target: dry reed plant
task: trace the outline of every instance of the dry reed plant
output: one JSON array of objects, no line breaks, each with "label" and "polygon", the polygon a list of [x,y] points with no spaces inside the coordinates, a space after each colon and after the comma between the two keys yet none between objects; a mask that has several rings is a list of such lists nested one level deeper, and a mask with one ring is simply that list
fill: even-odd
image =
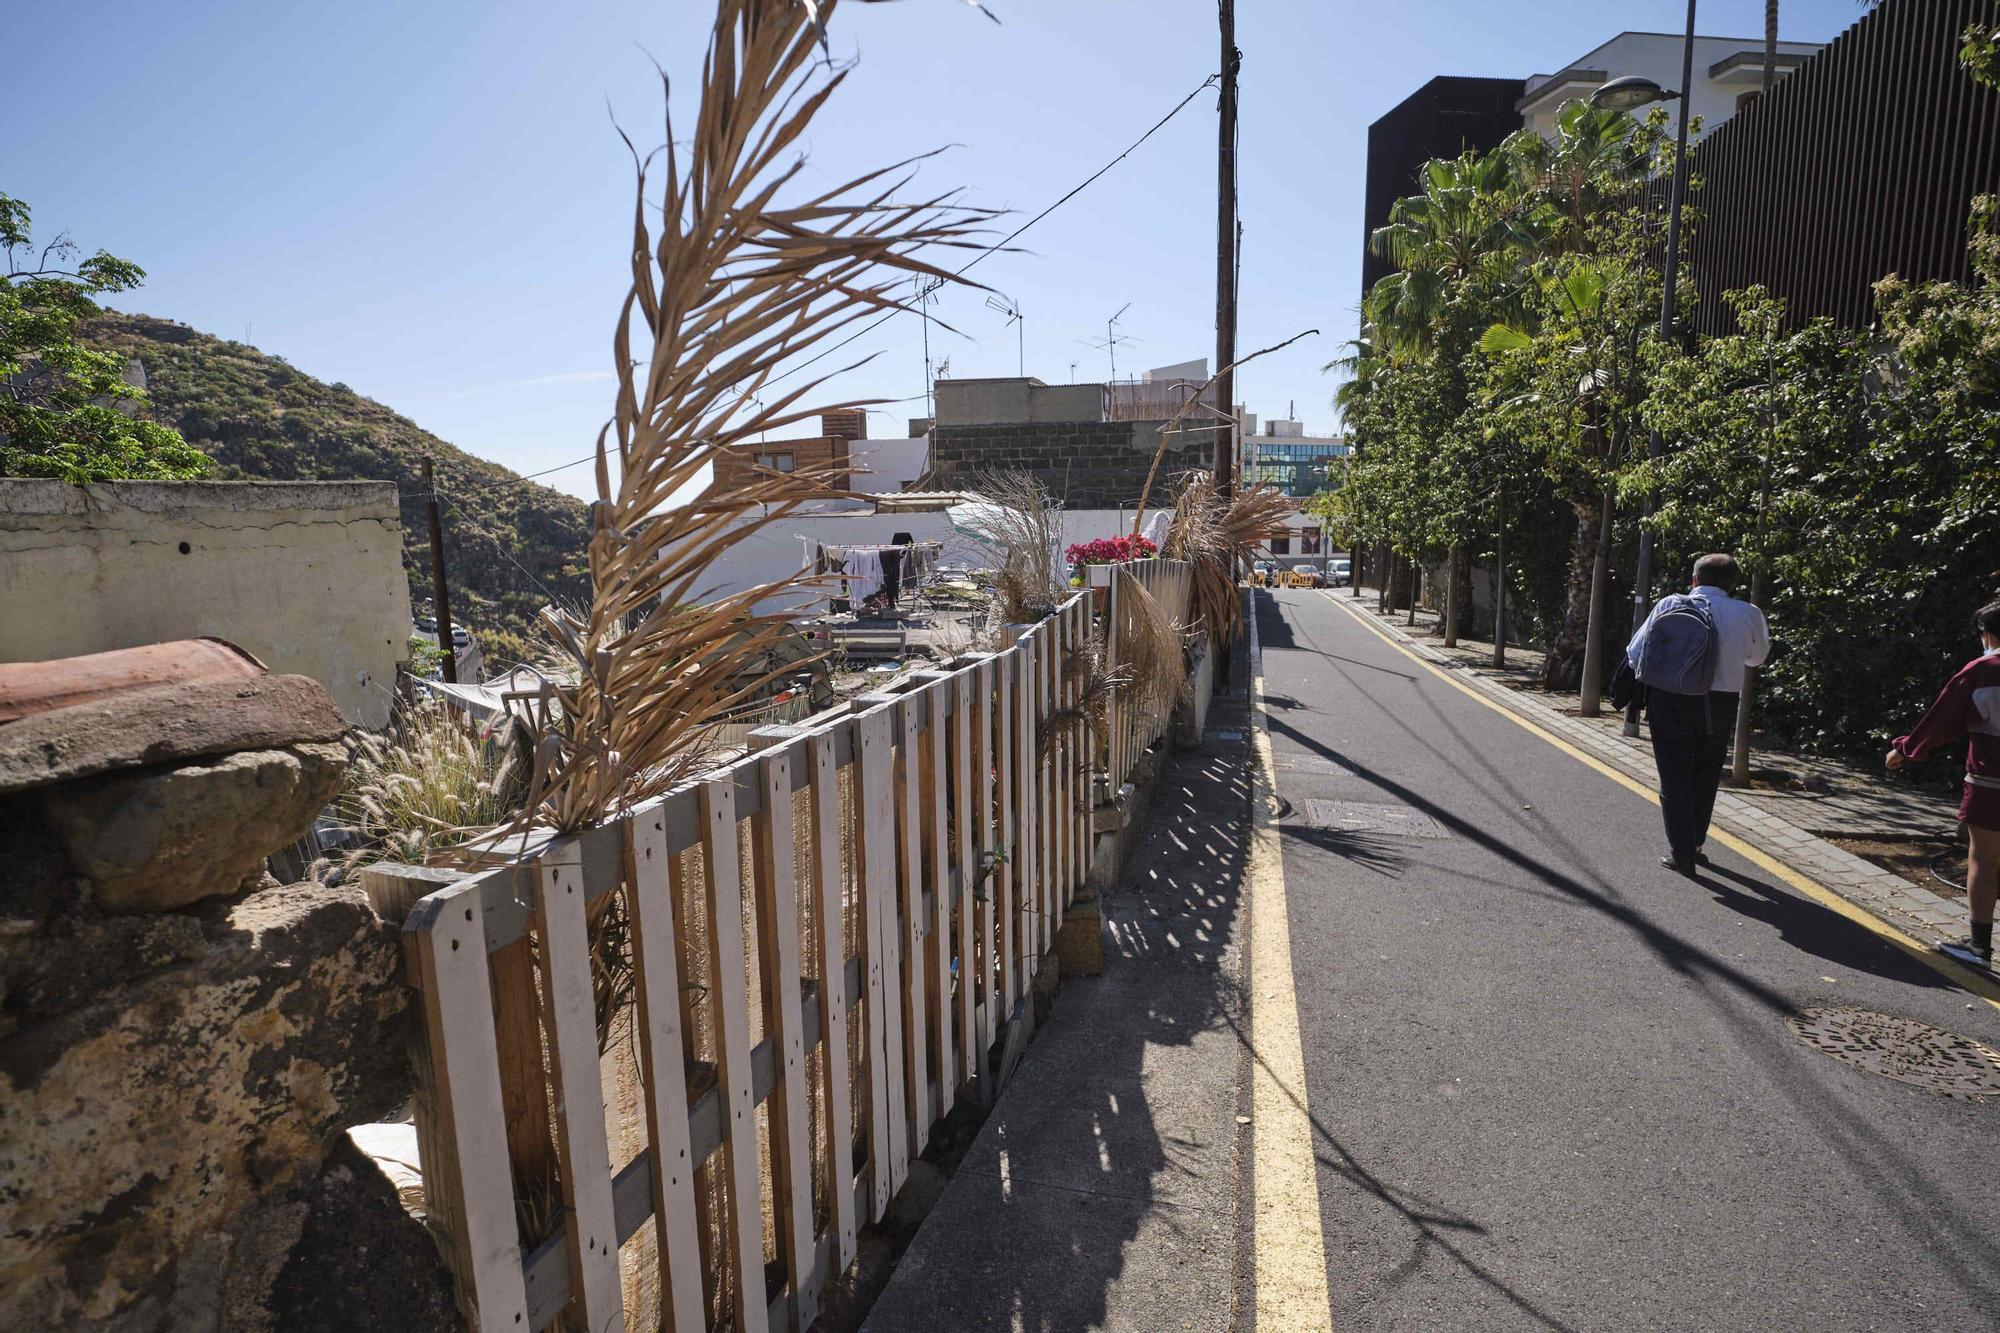
[{"label": "dry reed plant", "polygon": [[956,279],[917,255],[935,247],[976,248],[974,221],[990,215],[938,196],[911,203],[892,202],[909,180],[902,163],[817,193],[800,185],[797,143],[846,74],[817,58],[824,24],[836,7],[831,0],[719,0],[692,134],[680,137],[669,112],[662,149],[637,163],[631,286],[615,331],[616,413],[598,439],[593,531],[588,548],[592,603],[580,624],[550,615],[547,625],[575,677],[549,686],[559,704],[538,744],[528,820],[566,830],[589,824],[686,779],[698,765],[698,737],[709,724],[769,682],[744,673],[787,618],[754,611],[757,603],[802,582],[797,575],[706,601],[706,571],[722,552],[828,490],[836,469],[738,469],[676,505],[714,464],[764,432],[859,402],[802,406],[829,376],[778,384],[814,350],[876,311],[909,309],[917,278]]},{"label": "dry reed plant", "polygon": [[1002,624],[1034,623],[1053,613],[1070,592],[1058,575],[1062,530],[1060,509],[1040,482],[1028,473],[995,472],[982,475],[975,486],[984,504],[978,505],[965,526],[991,549],[994,560],[991,588],[997,620]]},{"label": "dry reed plant", "polygon": [[1219,493],[1211,473],[1196,470],[1185,475],[1176,494],[1174,515],[1161,553],[1169,558],[1185,560],[1192,564],[1191,597],[1194,627],[1199,627],[1217,652],[1226,652],[1241,631],[1242,617],[1237,582],[1240,571],[1257,547],[1286,532],[1285,520],[1297,506],[1273,486],[1259,484],[1227,499]]},{"label": "dry reed plant", "polygon": [[349,843],[338,855],[322,859],[312,868],[317,879],[349,879],[362,867],[379,861],[429,864],[514,815],[527,795],[531,740],[509,723],[486,738],[463,716],[442,703],[427,700],[398,710],[386,735],[359,733],[341,792],[331,806],[330,817]]}]

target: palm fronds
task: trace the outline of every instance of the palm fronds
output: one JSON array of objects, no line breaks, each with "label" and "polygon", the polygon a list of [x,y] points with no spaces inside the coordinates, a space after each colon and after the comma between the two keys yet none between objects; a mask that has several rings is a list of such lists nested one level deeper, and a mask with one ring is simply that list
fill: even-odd
[{"label": "palm fronds", "polygon": [[802,581],[798,575],[709,600],[705,574],[720,553],[827,490],[834,470],[737,469],[728,485],[712,465],[757,435],[854,402],[803,406],[828,375],[780,384],[853,323],[879,311],[907,309],[917,278],[955,279],[917,255],[939,247],[976,247],[974,222],[988,214],[956,205],[948,195],[894,203],[910,179],[899,166],[876,171],[822,193],[802,188],[796,144],[845,75],[817,59],[820,30],[836,6],[781,0],[719,0],[691,140],[678,140],[670,112],[661,151],[639,160],[631,247],[633,280],[615,331],[616,413],[598,439],[593,531],[587,548],[592,595],[586,618],[548,624],[575,678],[550,685],[557,707],[538,748],[531,818],[564,830],[587,824],[689,777],[704,728],[768,683],[747,674],[785,618],[756,612],[756,604]]},{"label": "palm fronds", "polygon": [[1255,485],[1228,499],[1219,494],[1211,473],[1198,471],[1185,474],[1175,498],[1175,510],[1162,553],[1169,558],[1188,560],[1193,565],[1191,599],[1195,621],[1216,651],[1226,651],[1241,631],[1242,618],[1237,583],[1242,565],[1251,559],[1257,547],[1286,532],[1286,520],[1295,510],[1297,504],[1270,485]]}]

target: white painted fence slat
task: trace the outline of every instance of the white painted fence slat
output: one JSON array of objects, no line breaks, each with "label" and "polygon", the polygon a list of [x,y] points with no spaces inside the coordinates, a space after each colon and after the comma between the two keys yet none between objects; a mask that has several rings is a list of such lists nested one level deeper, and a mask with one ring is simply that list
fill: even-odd
[{"label": "white painted fence slat", "polygon": [[654,1226],[661,1273],[663,1329],[671,1333],[700,1333],[705,1327],[702,1269],[696,1219],[683,1046],[678,943],[673,923],[664,812],[656,805],[628,821],[627,882],[641,1056],[654,1174]]},{"label": "white painted fence slat", "polygon": [[1018,994],[1018,978],[1014,902],[1025,864],[1017,802],[1016,774],[1020,750],[1015,724],[1019,679],[1024,663],[1024,650],[1018,642],[997,660],[995,684],[999,713],[994,740],[999,797],[999,843],[1007,860],[997,867],[994,879],[1000,1007],[990,1018],[994,1037],[1012,1013]]},{"label": "white painted fence slat", "polygon": [[867,1072],[871,1110],[870,1137],[871,1222],[884,1215],[899,1180],[893,1174],[894,1146],[905,1134],[901,1114],[901,1005],[893,993],[900,973],[894,914],[895,887],[892,716],[887,708],[878,708],[859,716],[857,755],[860,828],[856,829],[867,955],[863,971],[867,995]]},{"label": "white painted fence slat", "polygon": [[781,749],[760,762],[762,807],[753,820],[757,910],[766,1036],[776,1044],[779,1071],[767,1105],[774,1205],[780,1254],[794,1298],[790,1307],[794,1330],[801,1333],[817,1314],[819,1289],[814,1270],[815,1255],[803,1020],[792,785],[789,751]]},{"label": "white painted fence slat", "polygon": [[987,1061],[998,1016],[997,970],[998,942],[995,925],[995,905],[1004,880],[1005,866],[996,862],[988,869],[987,857],[1003,840],[996,823],[994,765],[995,683],[999,672],[998,659],[990,658],[979,664],[974,680],[972,760],[976,810],[973,826],[977,910],[972,960],[977,962],[978,990],[971,998],[976,1005],[973,1060],[984,1106],[992,1104],[992,1081],[987,1075]]},{"label": "white painted fence slat", "polygon": [[927,860],[931,902],[924,959],[928,973],[929,1039],[939,1097],[933,1102],[926,1087],[924,1095],[926,1130],[949,1110],[958,1081],[953,1045],[951,970],[953,899],[951,891],[951,856],[948,799],[952,758],[948,705],[952,694],[949,681],[935,681],[923,691],[928,724],[926,752],[928,756],[921,795],[925,826],[930,835]]},{"label": "white painted fence slat", "polygon": [[700,789],[701,842],[706,879],[711,972],[716,988],[711,1005],[724,1110],[723,1123],[728,1205],[723,1225],[737,1328],[746,1333],[764,1333],[768,1326],[761,1237],[761,1189],[751,1076],[746,965],[734,779],[727,777],[702,782]]},{"label": "white painted fence slat", "polygon": [[900,938],[902,961],[900,981],[904,1005],[904,1068],[903,1095],[907,1118],[905,1143],[907,1156],[894,1174],[899,1185],[906,1175],[908,1158],[919,1155],[927,1144],[930,1125],[928,1082],[928,1016],[926,972],[926,945],[930,933],[923,909],[922,767],[920,757],[919,715],[925,702],[920,694],[907,695],[899,705],[901,742],[898,749]]},{"label": "white painted fence slat", "polygon": [[495,1025],[477,880],[469,880],[423,899],[405,923],[416,966],[427,1051],[427,1081],[436,1141],[424,1144],[424,1178],[434,1207],[449,1223],[455,1242],[450,1248],[462,1303],[470,1307],[472,1325],[483,1333],[526,1327],[526,1293],[510,1173],[491,1164],[508,1162]]},{"label": "white painted fence slat", "polygon": [[826,1191],[836,1243],[836,1271],[843,1273],[855,1257],[857,1244],[852,1153],[854,1139],[851,1110],[848,1029],[851,998],[847,992],[839,788],[834,734],[824,731],[809,738],[813,808],[813,888],[818,897],[815,917],[820,1027],[826,1132]]},{"label": "white painted fence slat", "polygon": [[549,849],[539,860],[536,890],[536,920],[543,960],[542,1007],[554,1078],[556,1135],[571,1278],[571,1308],[586,1328],[622,1333],[624,1319],[591,966],[580,846],[571,840]]},{"label": "white painted fence slat", "polygon": [[956,913],[957,991],[955,999],[956,1080],[967,1084],[978,1075],[975,1018],[975,895],[978,871],[977,845],[979,813],[973,803],[979,787],[974,774],[972,709],[979,672],[976,668],[957,673],[952,681],[954,710],[949,757],[952,807],[956,814],[956,859],[959,872]]}]

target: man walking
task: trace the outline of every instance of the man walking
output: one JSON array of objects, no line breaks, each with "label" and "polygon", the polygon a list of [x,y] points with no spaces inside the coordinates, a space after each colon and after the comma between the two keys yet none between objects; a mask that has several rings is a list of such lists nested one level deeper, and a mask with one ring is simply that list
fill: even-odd
[{"label": "man walking", "polygon": [[1770,647],[1767,623],[1758,607],[1732,597],[1741,570],[1731,555],[1719,553],[1702,556],[1694,565],[1691,593],[1661,598],[1627,648],[1627,659],[1647,693],[1647,718],[1658,771],[1662,814],[1670,851],[1660,862],[1684,876],[1693,876],[1706,838],[1746,669],[1764,664]]}]

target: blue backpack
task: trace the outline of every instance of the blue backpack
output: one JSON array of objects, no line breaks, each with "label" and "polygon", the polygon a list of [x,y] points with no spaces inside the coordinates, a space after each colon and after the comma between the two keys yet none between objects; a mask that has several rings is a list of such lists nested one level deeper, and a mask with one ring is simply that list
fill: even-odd
[{"label": "blue backpack", "polygon": [[1709,692],[1715,671],[1717,637],[1714,619],[1703,600],[1680,593],[1661,598],[1648,628],[1637,668],[1638,680],[1649,688],[1687,696],[1704,696]]}]

